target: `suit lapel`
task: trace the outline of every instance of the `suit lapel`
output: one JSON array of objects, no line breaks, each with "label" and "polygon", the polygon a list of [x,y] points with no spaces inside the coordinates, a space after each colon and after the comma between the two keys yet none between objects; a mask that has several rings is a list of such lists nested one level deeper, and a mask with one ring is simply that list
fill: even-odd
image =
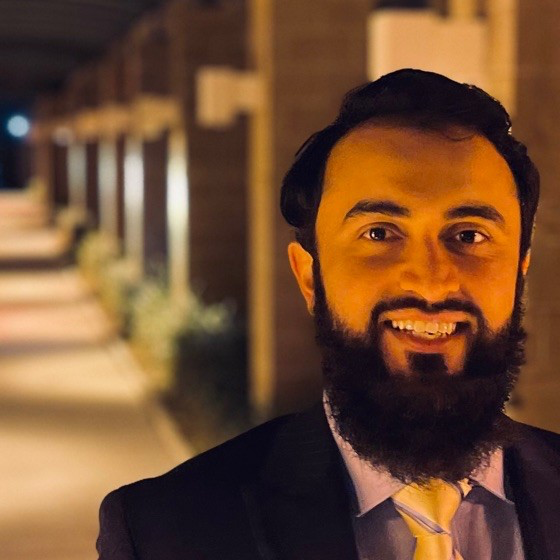
[{"label": "suit lapel", "polygon": [[244,494],[255,537],[263,560],[303,559],[308,560],[357,560],[348,499],[344,483],[342,465],[321,404],[308,412],[290,417],[277,433],[269,455],[256,485],[244,487]]},{"label": "suit lapel", "polygon": [[[242,492],[261,560],[357,560],[348,493],[345,487],[343,467],[321,404],[310,411],[289,417],[273,436],[274,440],[257,482],[243,487]],[[515,503],[527,560],[557,560],[560,556],[560,459],[541,431],[517,424],[520,436],[517,442],[504,451],[504,464],[508,496]]]},{"label": "suit lapel", "polygon": [[506,482],[516,507],[527,560],[554,560],[560,557],[560,458],[546,442],[546,437],[540,430],[532,429],[526,426],[518,425],[521,438],[504,453]]}]

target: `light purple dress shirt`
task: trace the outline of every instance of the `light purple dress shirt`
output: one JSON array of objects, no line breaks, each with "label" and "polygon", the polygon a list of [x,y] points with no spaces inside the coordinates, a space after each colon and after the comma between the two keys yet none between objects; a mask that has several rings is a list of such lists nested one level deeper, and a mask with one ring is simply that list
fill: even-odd
[{"label": "light purple dress shirt", "polygon": [[[356,542],[360,560],[412,560],[415,546],[415,540],[406,524],[394,506],[391,497],[404,485],[383,470],[374,468],[367,462],[359,458],[348,443],[342,439],[336,430],[334,421],[331,416],[328,404],[325,399],[325,409],[331,430],[347,469],[354,507],[353,524]],[[452,522],[452,535],[455,547],[466,560],[525,560],[520,531],[514,503],[507,499],[504,490],[503,463],[503,453],[500,448],[493,455],[487,468],[481,469],[472,476],[473,488],[462,502]]]}]

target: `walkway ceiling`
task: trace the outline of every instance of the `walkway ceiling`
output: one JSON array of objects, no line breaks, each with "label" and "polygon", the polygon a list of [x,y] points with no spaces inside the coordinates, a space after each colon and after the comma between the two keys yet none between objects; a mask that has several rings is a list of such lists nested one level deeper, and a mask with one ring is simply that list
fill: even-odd
[{"label": "walkway ceiling", "polygon": [[36,94],[56,89],[73,69],[101,55],[111,42],[124,33],[135,19],[165,2],[167,0],[0,0],[0,101],[2,105],[15,104],[20,105],[30,102]]}]

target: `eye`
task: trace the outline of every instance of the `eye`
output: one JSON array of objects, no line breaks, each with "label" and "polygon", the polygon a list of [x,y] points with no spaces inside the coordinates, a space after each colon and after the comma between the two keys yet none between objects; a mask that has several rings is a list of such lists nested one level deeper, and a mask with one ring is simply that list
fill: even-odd
[{"label": "eye", "polygon": [[474,230],[463,230],[454,236],[454,239],[459,239],[462,243],[467,244],[478,244],[486,240],[488,237],[478,231]]},{"label": "eye", "polygon": [[386,227],[378,226],[369,228],[364,234],[364,238],[365,237],[370,240],[379,242],[380,241],[391,241],[397,237],[391,230]]}]

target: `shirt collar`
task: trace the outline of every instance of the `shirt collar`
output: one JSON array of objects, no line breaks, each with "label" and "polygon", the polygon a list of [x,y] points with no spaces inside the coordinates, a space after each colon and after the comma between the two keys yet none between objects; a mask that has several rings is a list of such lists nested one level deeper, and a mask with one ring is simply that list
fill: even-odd
[{"label": "shirt collar", "polygon": [[[355,490],[358,510],[357,514],[359,518],[390,497],[405,485],[391,476],[388,472],[381,467],[377,468],[359,457],[350,445],[338,434],[335,421],[332,416],[328,402],[325,396],[323,400],[326,416],[335,441],[344,461]],[[493,453],[487,466],[479,469],[471,476],[471,480],[504,501],[509,502],[505,495],[503,476],[503,451],[500,447]]]}]

